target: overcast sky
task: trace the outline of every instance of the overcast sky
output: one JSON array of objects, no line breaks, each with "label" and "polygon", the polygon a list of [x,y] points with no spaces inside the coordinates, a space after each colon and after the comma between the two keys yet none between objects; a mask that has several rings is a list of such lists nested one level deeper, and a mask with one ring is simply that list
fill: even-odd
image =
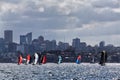
[{"label": "overcast sky", "polygon": [[58,41],[63,41],[71,43],[73,38],[77,37],[81,39],[81,42],[87,42],[87,44],[93,45],[97,44],[101,41],[105,41],[107,45],[108,44],[112,44],[118,46],[120,46],[120,0],[0,0],[0,37],[3,37],[4,30],[9,29],[14,31],[14,40],[15,42],[19,42],[19,38],[20,34],[23,35],[27,33],[28,32],[33,32],[33,38],[36,38],[41,35],[45,36],[45,40],[46,39],[52,40],[55,39]]}]

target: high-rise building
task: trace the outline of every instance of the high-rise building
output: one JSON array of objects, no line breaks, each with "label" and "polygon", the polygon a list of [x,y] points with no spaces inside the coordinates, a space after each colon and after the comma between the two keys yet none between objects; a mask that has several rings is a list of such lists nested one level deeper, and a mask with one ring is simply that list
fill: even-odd
[{"label": "high-rise building", "polygon": [[57,49],[59,50],[63,50],[61,51],[68,49],[70,47],[69,44],[70,43],[65,43],[60,41],[58,44]]},{"label": "high-rise building", "polygon": [[105,50],[105,42],[103,41],[102,40],[99,44],[99,50],[100,52],[104,50]]},{"label": "high-rise building", "polygon": [[80,47],[80,39],[78,38],[74,39],[73,38],[72,47],[74,47],[75,49],[79,49]]},{"label": "high-rise building", "polygon": [[32,32],[28,33],[27,32],[26,39],[27,44],[32,44]]},{"label": "high-rise building", "polygon": [[4,39],[2,38],[0,38],[0,44],[3,44],[4,43]]},{"label": "high-rise building", "polygon": [[25,35],[20,35],[20,44],[25,45],[23,44],[27,44],[26,37]]},{"label": "high-rise building", "polygon": [[13,31],[11,30],[5,30],[4,33],[4,39],[6,43],[12,43],[13,41]]},{"label": "high-rise building", "polygon": [[44,41],[44,37],[43,36],[39,36],[38,39],[40,44],[42,44]]},{"label": "high-rise building", "polygon": [[28,46],[26,45],[17,45],[17,51],[19,51],[23,53],[23,54],[28,53],[29,49],[28,51]]},{"label": "high-rise building", "polygon": [[51,50],[56,50],[56,45],[57,47],[56,42],[56,40],[52,40],[51,43],[50,47],[51,45]]},{"label": "high-rise building", "polygon": [[17,44],[15,43],[9,43],[8,46],[8,52],[16,52],[17,50]]},{"label": "high-rise building", "polygon": [[105,46],[105,42],[103,41],[102,41],[99,43],[99,47],[104,47]]},{"label": "high-rise building", "polygon": [[4,47],[5,43],[5,42],[3,38],[0,38],[0,52],[1,52],[5,49],[5,45]]},{"label": "high-rise building", "polygon": [[28,45],[32,44],[32,32],[29,32],[31,33],[27,33],[26,35],[20,35],[20,44],[28,44]]}]

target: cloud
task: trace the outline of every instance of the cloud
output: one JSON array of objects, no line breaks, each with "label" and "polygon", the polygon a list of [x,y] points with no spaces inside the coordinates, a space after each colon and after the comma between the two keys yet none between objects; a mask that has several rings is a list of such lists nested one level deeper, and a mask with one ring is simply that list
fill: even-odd
[{"label": "cloud", "polygon": [[[98,2],[101,6],[102,4],[99,0],[97,1],[91,0],[91,2],[89,3],[86,2],[89,0],[63,0],[59,1],[45,0],[40,0],[42,1],[36,0],[37,1],[30,0],[32,1],[24,0],[20,0],[22,1],[16,4],[12,3],[11,2],[13,1],[8,2],[4,2],[3,6],[2,4],[1,7],[1,11],[3,12],[2,16],[3,20],[7,22],[8,23],[12,21],[12,19],[14,23],[14,21],[18,21],[14,24],[18,24],[18,22],[23,23],[23,25],[25,21],[32,23],[30,22],[34,20],[36,20],[33,22],[37,22],[36,25],[41,26],[42,24],[50,23],[54,25],[50,25],[53,26],[55,25],[52,23],[56,21],[59,21],[55,23],[59,23],[57,25],[63,24],[67,24],[70,23],[74,16],[74,20],[75,18],[77,19],[73,22],[72,23],[75,27],[78,26],[78,27],[82,27],[83,24],[88,24],[92,22],[98,22],[103,21],[101,22],[108,21],[115,21],[120,20],[120,18],[117,16],[120,16],[120,14],[115,12],[111,9],[106,9],[104,5],[103,7],[105,8],[99,9],[94,8],[94,6],[96,2],[96,6]],[[105,3],[112,4],[112,0],[110,1],[104,1]],[[68,27],[65,25],[63,25],[59,27],[65,26]],[[45,28],[48,25],[44,25]],[[42,23],[39,23],[40,20]],[[25,24],[26,26],[28,25],[26,24]],[[51,22],[52,20],[53,22]],[[52,27],[54,28],[56,27]],[[64,28],[66,27],[62,27]],[[47,4],[48,3],[50,4]]]},{"label": "cloud", "polygon": [[[44,35],[47,31],[50,34],[45,36],[52,39],[50,36],[54,36],[53,37],[58,39],[59,40],[63,40],[64,35],[66,35],[70,38],[67,39],[70,40],[76,36],[81,37],[85,39],[87,39],[87,37],[92,37],[97,38],[97,36],[105,36],[120,35],[119,27],[120,25],[120,10],[119,6],[120,2],[119,0],[76,0],[8,0],[0,0],[0,29],[13,29],[15,33],[18,32],[18,33],[14,35],[18,37],[18,36],[23,33],[24,34],[29,31],[34,33],[36,37],[40,35],[40,34]],[[100,37],[103,39],[104,41],[104,37]]]},{"label": "cloud", "polygon": [[120,7],[119,3],[120,5],[120,1],[118,0],[95,0],[95,2],[94,0],[92,4],[94,7],[101,8],[107,8],[105,7],[112,8],[119,8]]}]

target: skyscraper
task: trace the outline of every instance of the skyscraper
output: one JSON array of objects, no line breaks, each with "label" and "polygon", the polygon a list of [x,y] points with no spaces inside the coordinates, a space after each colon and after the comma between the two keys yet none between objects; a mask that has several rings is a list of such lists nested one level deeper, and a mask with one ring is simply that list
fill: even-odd
[{"label": "skyscraper", "polygon": [[80,39],[78,38],[74,39],[73,38],[72,47],[73,47],[77,49],[81,48],[80,47]]},{"label": "skyscraper", "polygon": [[44,41],[44,37],[43,36],[39,36],[38,39],[40,44],[42,44]]},{"label": "skyscraper", "polygon": [[104,47],[105,45],[105,41],[101,41],[99,44],[99,47]]},{"label": "skyscraper", "polygon": [[20,44],[30,44],[28,45],[32,44],[32,32],[29,32],[31,33],[27,33],[26,35],[20,35]]},{"label": "skyscraper", "polygon": [[20,35],[20,44],[25,45],[23,44],[27,44],[26,40],[26,36],[24,35]]},{"label": "skyscraper", "polygon": [[27,32],[26,39],[27,44],[31,44],[32,42],[32,32],[28,33]]},{"label": "skyscraper", "polygon": [[0,52],[2,52],[4,50],[5,46],[4,47],[5,43],[5,42],[3,38],[0,38]]},{"label": "skyscraper", "polygon": [[57,47],[56,42],[56,40],[52,40],[51,43],[50,47],[51,45],[51,50],[56,50],[56,45]]},{"label": "skyscraper", "polygon": [[12,43],[13,41],[13,31],[11,30],[5,30],[4,33],[4,39],[6,43]]}]

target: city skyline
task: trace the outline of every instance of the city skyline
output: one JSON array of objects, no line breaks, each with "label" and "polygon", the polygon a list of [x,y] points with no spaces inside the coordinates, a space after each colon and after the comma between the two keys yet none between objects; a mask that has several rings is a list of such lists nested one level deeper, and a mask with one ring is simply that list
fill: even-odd
[{"label": "city skyline", "polygon": [[[77,44],[83,43],[84,44],[87,46],[90,46],[88,45],[93,46],[97,46],[95,45],[100,46],[101,42],[103,43],[104,42],[104,46],[111,45],[115,46],[114,44],[106,44],[106,42],[104,41],[101,41],[94,45],[87,44],[85,41],[80,41],[82,40],[78,37],[76,37],[72,39],[71,38],[71,43],[70,43],[66,41],[65,42],[65,38],[64,36],[64,41],[62,41],[54,39],[50,40],[51,39],[44,39],[46,38],[42,35],[40,35],[35,38],[31,37],[33,36],[33,33],[31,32],[27,32],[26,34],[22,34],[22,36],[20,33],[19,37],[19,41],[17,42],[16,42],[12,39],[14,38],[13,34],[14,36],[14,31],[12,30],[4,30],[4,37],[1,37],[0,38],[3,38],[5,41],[5,42],[10,43],[15,43],[24,45],[27,44],[33,44],[31,43],[35,41],[33,40],[40,39],[38,38],[43,37],[43,40],[48,41],[46,40],[53,41],[55,40],[57,45],[59,45],[59,41],[61,44],[61,42],[66,44],[67,42],[69,45],[70,46],[74,46],[74,39],[76,41],[77,38],[78,43]],[[6,42],[6,37],[7,37],[7,41]],[[118,46],[116,47],[120,47],[120,46]],[[9,41],[11,42],[8,42]]]},{"label": "city skyline", "polygon": [[0,0],[0,37],[3,37],[4,32],[2,31],[7,30],[13,30],[14,34],[14,39],[12,40],[18,43],[19,43],[19,36],[22,35],[26,34],[28,32],[32,32],[33,34],[33,39],[36,38],[41,35],[45,37],[45,39],[50,40],[55,40],[59,41],[72,43],[72,39],[76,38],[76,37],[80,38],[82,42],[86,42],[88,45],[92,45],[93,46],[97,44],[101,41],[105,41],[107,45],[108,44],[112,44],[116,46],[120,46],[120,16],[120,1],[118,0],[62,0],[58,1],[54,0],[19,0],[21,1],[15,0]]},{"label": "city skyline", "polygon": [[[72,45],[68,44],[70,43],[64,42],[53,40],[45,39],[43,35],[42,37],[41,35],[36,38],[32,38],[32,32],[29,32],[23,35],[20,34],[20,41],[19,43],[15,43],[13,40],[13,36],[14,32],[11,30],[5,30],[4,33],[4,38],[0,38],[0,52],[3,53],[21,53],[25,55],[29,53],[32,55],[33,54],[36,52],[42,52],[42,53],[46,52],[50,53],[59,54],[58,52],[67,52],[65,53],[67,55],[66,53],[70,53],[69,54],[69,56],[74,54],[75,55],[81,54],[83,55],[87,55],[91,54],[95,55],[96,53],[96,55],[103,51],[105,51],[110,54],[108,55],[114,55],[112,56],[116,55],[116,58],[118,54],[119,56],[120,50],[120,46],[117,46],[117,47],[112,44],[106,44],[106,42],[105,41],[101,41],[97,44],[94,46],[92,46],[88,44],[85,42],[81,41],[81,39],[79,38],[73,38],[72,41]],[[72,54],[70,54],[71,52]]]}]

